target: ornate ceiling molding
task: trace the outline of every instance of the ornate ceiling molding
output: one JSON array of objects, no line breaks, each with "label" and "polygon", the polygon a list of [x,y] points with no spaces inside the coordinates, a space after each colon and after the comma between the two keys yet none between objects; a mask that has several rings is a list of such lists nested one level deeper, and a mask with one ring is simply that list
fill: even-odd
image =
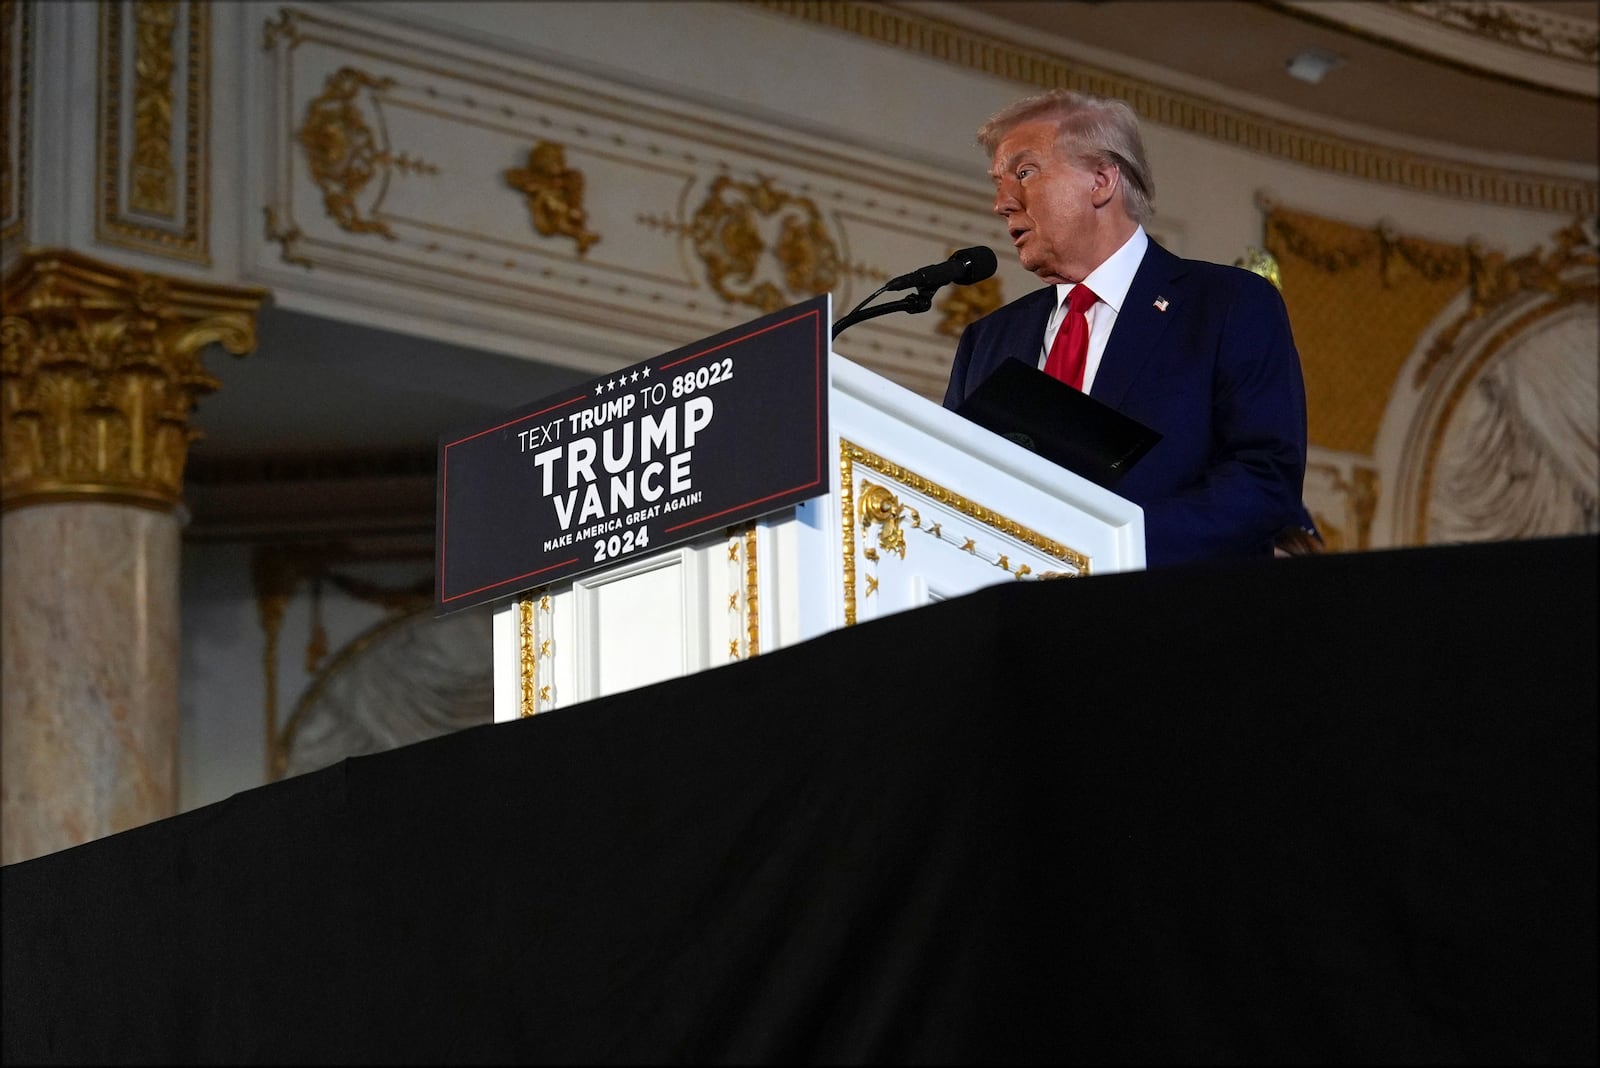
[{"label": "ornate ceiling molding", "polygon": [[1600,97],[1600,23],[1592,16],[1584,18],[1525,3],[1487,2],[1480,0],[1396,0],[1383,4],[1345,0],[1266,0],[1275,6],[1318,22],[1335,25],[1392,48],[1438,60],[1479,73],[1589,99]]},{"label": "ornate ceiling molding", "polygon": [[1461,200],[1543,211],[1569,216],[1592,216],[1600,206],[1600,183],[1567,177],[1485,167],[1345,138],[1083,63],[929,16],[852,0],[756,0],[765,9],[1033,88],[1064,88],[1122,98],[1146,121],[1328,172]]},{"label": "ornate ceiling molding", "polygon": [[[978,175],[965,178],[913,167],[879,154],[795,135],[793,130],[604,82],[532,59],[511,61],[473,45],[376,22],[361,9],[286,6],[262,26],[264,162],[258,170],[267,244],[258,245],[261,278],[295,289],[309,270],[329,279],[439,302],[469,301],[475,321],[498,325],[506,316],[547,315],[568,329],[660,340],[709,333],[824,292],[852,305],[896,272],[895,264],[929,262],[1000,236]],[[1019,265],[1008,265],[975,300],[942,302],[939,317],[886,319],[850,336],[851,357],[928,397],[941,397],[948,375],[949,333],[1004,299],[1002,288],[1037,284]]]}]

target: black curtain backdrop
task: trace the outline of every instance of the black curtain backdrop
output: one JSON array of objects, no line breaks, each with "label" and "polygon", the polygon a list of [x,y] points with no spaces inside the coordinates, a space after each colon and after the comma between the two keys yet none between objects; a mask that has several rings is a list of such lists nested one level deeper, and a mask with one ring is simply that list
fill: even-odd
[{"label": "black curtain backdrop", "polygon": [[1077,581],[1004,585],[685,679],[341,764],[95,843],[3,869],[3,1054],[7,1063],[874,1062],[1595,1062],[1596,1056],[1596,538],[1586,537],[1190,567]]}]

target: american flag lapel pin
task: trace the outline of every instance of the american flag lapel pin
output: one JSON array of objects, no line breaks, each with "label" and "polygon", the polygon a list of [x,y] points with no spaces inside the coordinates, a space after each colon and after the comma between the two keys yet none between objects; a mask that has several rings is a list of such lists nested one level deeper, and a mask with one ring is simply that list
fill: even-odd
[{"label": "american flag lapel pin", "polygon": [[1162,296],[1158,296],[1152,304],[1158,311],[1165,312],[1169,306],[1168,300]]}]

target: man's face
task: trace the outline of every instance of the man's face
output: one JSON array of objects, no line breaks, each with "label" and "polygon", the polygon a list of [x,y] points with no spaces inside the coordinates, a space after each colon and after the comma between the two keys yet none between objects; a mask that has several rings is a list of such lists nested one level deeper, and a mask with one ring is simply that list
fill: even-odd
[{"label": "man's face", "polygon": [[994,211],[1006,220],[1007,228],[1022,265],[1048,283],[1079,282],[1099,264],[1092,261],[1096,246],[1094,198],[1096,174],[1067,162],[1057,151],[1056,124],[1049,120],[1022,123],[1009,132],[996,147],[990,172],[996,188]]}]

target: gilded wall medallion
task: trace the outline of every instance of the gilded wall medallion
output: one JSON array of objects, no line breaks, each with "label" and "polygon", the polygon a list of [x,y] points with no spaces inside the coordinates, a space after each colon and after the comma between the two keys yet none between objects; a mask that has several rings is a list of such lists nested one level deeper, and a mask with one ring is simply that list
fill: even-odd
[{"label": "gilded wall medallion", "polygon": [[766,314],[806,298],[830,291],[840,276],[840,256],[813,200],[777,189],[771,179],[763,176],[754,182],[741,182],[722,174],[711,182],[706,196],[691,218],[689,232],[695,252],[704,267],[709,284],[727,302],[752,306]]}]

